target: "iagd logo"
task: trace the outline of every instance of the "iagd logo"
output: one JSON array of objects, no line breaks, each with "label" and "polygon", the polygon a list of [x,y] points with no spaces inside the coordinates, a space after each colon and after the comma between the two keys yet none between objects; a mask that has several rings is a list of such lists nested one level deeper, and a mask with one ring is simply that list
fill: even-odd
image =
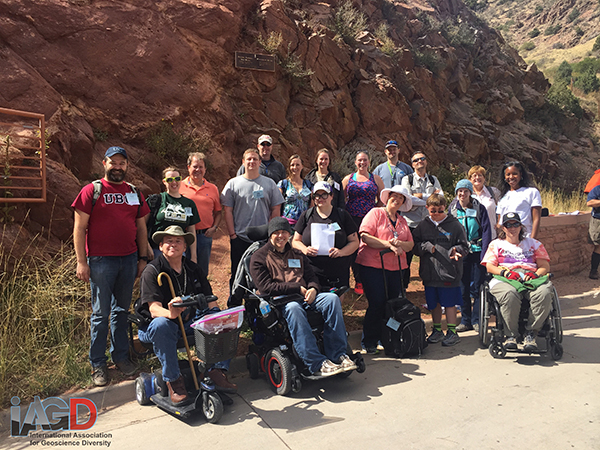
[{"label": "iagd logo", "polygon": [[[89,429],[95,424],[97,417],[97,409],[94,402],[86,398],[71,398],[66,401],[60,398],[52,397],[41,400],[37,395],[30,404],[23,420],[21,420],[21,413],[20,398],[15,396],[11,398],[11,436],[16,437],[21,437],[28,436],[31,431],[85,430]],[[89,417],[86,422],[78,423],[77,419],[78,415],[84,414],[89,411]]]}]

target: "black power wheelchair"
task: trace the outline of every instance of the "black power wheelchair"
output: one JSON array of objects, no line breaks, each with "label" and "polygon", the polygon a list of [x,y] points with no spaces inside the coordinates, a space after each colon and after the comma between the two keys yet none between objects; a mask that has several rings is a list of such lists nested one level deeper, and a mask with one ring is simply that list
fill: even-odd
[{"label": "black power wheelchair", "polygon": [[[504,358],[508,352],[529,353],[519,349],[507,349],[504,344],[505,338],[505,324],[500,311],[500,306],[497,300],[490,292],[489,281],[485,281],[481,284],[479,301],[480,309],[480,316],[479,339],[482,346],[488,348],[491,355],[495,358]],[[563,338],[563,330],[559,297],[556,289],[552,286],[552,303],[551,310],[538,336],[545,339],[546,346],[535,353],[549,353],[552,359],[556,361],[561,359],[563,354],[562,342]],[[523,299],[519,319],[519,335],[516,341],[521,342],[526,329],[529,313],[529,302]],[[493,315],[495,319],[494,325],[490,325],[490,319]]]},{"label": "black power wheelchair", "polygon": [[[256,294],[256,289],[250,275],[250,261],[252,254],[267,242],[267,226],[248,227],[247,235],[253,242],[249,249],[245,252],[239,265],[228,306],[238,306],[243,302],[245,306],[245,317],[253,336],[246,359],[247,368],[252,379],[256,379],[264,372],[269,383],[278,395],[285,395],[291,392],[298,393],[301,389],[303,379],[314,380],[322,378],[311,373],[295,350],[289,329],[280,308],[293,301],[304,302],[304,297],[299,294],[273,297]],[[324,352],[323,336],[324,322],[322,315],[317,311],[307,309],[307,317],[320,351]],[[353,352],[348,344],[347,354],[357,366],[356,372],[363,373],[367,367],[360,352]],[[328,291],[342,295],[349,287],[333,288]],[[261,312],[261,303],[264,299],[269,304],[268,313]],[[343,372],[336,377],[348,377],[352,372]]]}]

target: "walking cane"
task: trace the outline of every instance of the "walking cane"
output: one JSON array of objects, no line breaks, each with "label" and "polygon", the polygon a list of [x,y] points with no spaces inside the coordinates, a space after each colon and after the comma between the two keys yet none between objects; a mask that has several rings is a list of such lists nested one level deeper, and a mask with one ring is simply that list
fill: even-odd
[{"label": "walking cane", "polygon": [[[194,366],[192,361],[192,357],[187,338],[183,322],[180,313],[178,319],[183,338],[184,344],[186,349],[188,360],[191,370],[195,388],[197,390],[199,390],[199,386]],[[165,272],[158,273],[157,279],[159,286],[162,286],[162,281],[161,279],[163,275],[166,276],[171,292],[172,298],[175,298],[176,296],[170,275]]]}]

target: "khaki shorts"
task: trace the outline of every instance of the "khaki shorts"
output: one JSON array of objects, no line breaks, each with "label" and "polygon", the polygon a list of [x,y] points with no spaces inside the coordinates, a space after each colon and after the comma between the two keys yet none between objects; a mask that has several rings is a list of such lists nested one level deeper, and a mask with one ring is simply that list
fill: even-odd
[{"label": "khaki shorts", "polygon": [[589,243],[593,244],[594,245],[600,245],[600,219],[595,218],[591,216],[589,227],[589,232],[588,239]]}]

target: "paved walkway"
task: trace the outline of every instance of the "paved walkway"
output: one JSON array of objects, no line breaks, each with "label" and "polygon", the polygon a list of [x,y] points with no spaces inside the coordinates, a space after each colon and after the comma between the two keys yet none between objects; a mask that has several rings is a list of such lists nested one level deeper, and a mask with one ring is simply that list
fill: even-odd
[{"label": "paved walkway", "polygon": [[[218,425],[206,424],[201,414],[185,422],[152,406],[140,407],[134,400],[133,384],[129,382],[107,389],[97,389],[84,393],[102,409],[92,432],[110,434],[108,438],[89,438],[86,443],[118,449],[196,449],[200,448],[231,449],[388,449],[500,449],[515,448],[600,449],[600,298],[590,294],[570,296],[562,299],[565,334],[563,359],[557,363],[545,356],[509,356],[502,360],[494,360],[485,349],[480,349],[475,332],[463,333],[461,343],[452,348],[429,346],[423,358],[396,360],[378,356],[367,358],[367,371],[362,374],[353,374],[346,380],[330,379],[319,382],[305,382],[301,393],[288,397],[275,396],[264,379],[252,380],[242,372],[236,374],[240,395],[234,396],[234,405],[225,408],[225,414]],[[3,438],[0,448],[30,448],[30,440],[23,438]],[[234,369],[243,370],[243,360],[238,360]],[[353,335],[353,345],[358,346],[358,335]]]}]

